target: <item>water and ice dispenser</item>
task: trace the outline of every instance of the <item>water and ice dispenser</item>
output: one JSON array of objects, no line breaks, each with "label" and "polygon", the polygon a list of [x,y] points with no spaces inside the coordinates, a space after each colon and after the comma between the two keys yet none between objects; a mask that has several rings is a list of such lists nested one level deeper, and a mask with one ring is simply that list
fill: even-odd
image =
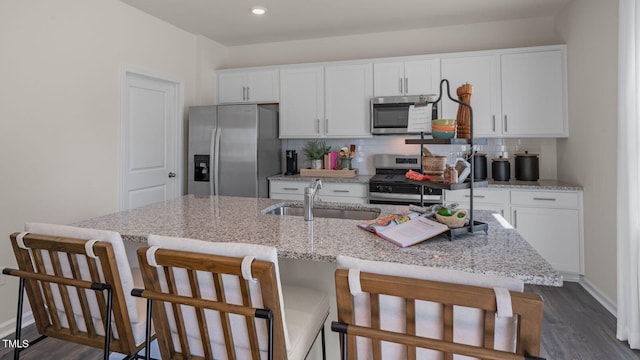
[{"label": "water and ice dispenser", "polygon": [[194,180],[202,182],[210,182],[210,175],[211,171],[210,166],[210,155],[194,155]]}]

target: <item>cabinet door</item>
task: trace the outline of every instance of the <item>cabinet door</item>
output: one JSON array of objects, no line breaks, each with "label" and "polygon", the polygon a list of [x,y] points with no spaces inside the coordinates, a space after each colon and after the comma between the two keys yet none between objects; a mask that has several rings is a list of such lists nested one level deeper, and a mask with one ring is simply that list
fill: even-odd
[{"label": "cabinet door", "polygon": [[558,271],[576,274],[582,274],[580,243],[580,230],[579,211],[572,209],[563,209],[520,207],[512,207],[512,223],[524,239],[528,242]]},{"label": "cabinet door", "polygon": [[246,98],[245,72],[229,72],[227,73],[218,73],[218,101],[220,104],[227,103],[235,103],[244,102]]},{"label": "cabinet door", "polygon": [[566,101],[566,78],[564,62],[564,53],[560,50],[543,51],[505,54],[501,55],[501,68],[503,131],[506,136],[568,136]]},{"label": "cabinet door", "polygon": [[365,198],[358,197],[340,196],[335,196],[319,195],[317,199],[318,201],[329,202],[347,203],[356,204],[367,204],[369,199]]},{"label": "cabinet door", "polygon": [[278,70],[265,70],[261,71],[252,71],[247,73],[247,79],[246,100],[249,102],[278,102],[279,96],[279,85]]},{"label": "cabinet door", "polygon": [[405,74],[404,85],[404,91],[406,95],[439,94],[440,70],[440,59],[429,59],[427,60],[409,61],[405,62],[404,69]]},{"label": "cabinet door", "polygon": [[[467,83],[473,85],[473,93],[471,97],[471,105],[473,109],[473,127],[475,137],[493,137],[502,135],[502,119],[500,105],[500,88],[498,66],[498,57],[494,55],[484,55],[480,56],[470,56],[441,59],[441,70],[442,78],[449,80],[451,95],[455,97],[457,87]],[[445,98],[442,102],[442,118],[456,119],[459,105]]]},{"label": "cabinet door", "polygon": [[404,94],[404,62],[383,62],[373,64],[374,70],[374,96],[398,96]]},{"label": "cabinet door", "polygon": [[306,138],[322,137],[324,131],[321,119],[324,119],[324,106],[323,71],[323,67],[297,67],[280,70],[280,138],[295,138],[299,137]]},{"label": "cabinet door", "polygon": [[373,94],[372,76],[372,64],[355,64],[351,65],[325,66],[325,135],[332,137],[370,137],[370,110],[369,101]]}]

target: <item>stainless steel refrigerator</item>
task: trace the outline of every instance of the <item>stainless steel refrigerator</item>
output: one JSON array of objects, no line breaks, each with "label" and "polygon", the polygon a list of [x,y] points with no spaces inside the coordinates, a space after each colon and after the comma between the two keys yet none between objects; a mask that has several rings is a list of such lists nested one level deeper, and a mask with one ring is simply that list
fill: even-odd
[{"label": "stainless steel refrigerator", "polygon": [[269,197],[267,176],[281,173],[281,144],[278,138],[278,105],[241,104],[236,105],[198,106],[190,107],[188,123],[189,130],[188,169],[189,174],[188,193],[193,194],[256,197]]}]

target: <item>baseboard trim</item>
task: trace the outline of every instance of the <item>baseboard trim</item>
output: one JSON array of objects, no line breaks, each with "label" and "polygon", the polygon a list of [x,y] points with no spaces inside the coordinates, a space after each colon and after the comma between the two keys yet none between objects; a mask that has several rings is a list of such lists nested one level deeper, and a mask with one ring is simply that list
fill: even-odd
[{"label": "baseboard trim", "polygon": [[[16,320],[13,319],[0,324],[0,338],[4,338],[15,333]],[[22,329],[34,323],[34,320],[32,312],[28,312],[23,314],[22,325]]]},{"label": "baseboard trim", "polygon": [[617,317],[617,304],[613,301],[606,295],[601,291],[592,283],[584,277],[579,281],[581,286],[612,314]]}]

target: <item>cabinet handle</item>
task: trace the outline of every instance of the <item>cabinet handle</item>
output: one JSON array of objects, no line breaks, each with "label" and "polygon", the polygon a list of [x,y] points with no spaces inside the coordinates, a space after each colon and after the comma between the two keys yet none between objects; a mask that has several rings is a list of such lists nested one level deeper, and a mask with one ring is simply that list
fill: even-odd
[{"label": "cabinet handle", "polygon": [[405,93],[409,94],[408,93],[408,79],[409,78],[405,77]]},{"label": "cabinet handle", "polygon": [[399,91],[401,95],[403,92],[403,79],[401,78],[399,78]]},{"label": "cabinet handle", "polygon": [[517,210],[513,210],[513,227],[517,229]]},{"label": "cabinet handle", "polygon": [[246,100],[249,101],[250,99],[250,87],[247,86],[246,89],[247,89],[246,92]]},{"label": "cabinet handle", "polygon": [[505,113],[504,118],[504,131],[505,133],[508,132],[507,127],[508,129],[507,124],[507,116]]},{"label": "cabinet handle", "polygon": [[496,122],[495,115],[492,116],[493,122],[492,131],[495,132],[496,130]]},{"label": "cabinet handle", "polygon": [[533,200],[544,201],[556,201],[556,198],[546,198],[538,197],[534,197]]},{"label": "cabinet handle", "polygon": [[298,188],[285,187],[284,189],[283,187],[283,190],[294,191],[296,191],[300,189]]},{"label": "cabinet handle", "polygon": [[243,90],[242,89],[243,93],[242,97],[243,99],[241,100],[245,101],[246,99],[246,87],[243,86],[242,88]]},{"label": "cabinet handle", "polygon": [[351,191],[347,190],[333,190],[334,193],[348,193]]},{"label": "cabinet handle", "polygon": [[505,217],[504,216],[504,209],[501,209],[501,216]]},{"label": "cabinet handle", "polygon": [[318,133],[320,133],[320,119],[316,119],[316,133],[320,134]]},{"label": "cabinet handle", "polygon": [[[484,198],[487,196],[481,195],[473,195],[474,198]],[[472,197],[469,195],[464,195],[464,197],[468,198]]]},{"label": "cabinet handle", "polygon": [[326,135],[328,132],[328,119],[325,119],[325,128],[324,130]]}]

